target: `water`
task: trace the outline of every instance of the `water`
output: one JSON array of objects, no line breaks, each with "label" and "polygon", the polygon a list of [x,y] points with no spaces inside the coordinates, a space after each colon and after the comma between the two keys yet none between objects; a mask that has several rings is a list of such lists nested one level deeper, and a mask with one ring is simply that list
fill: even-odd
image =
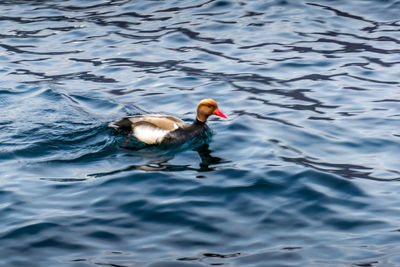
[{"label": "water", "polygon": [[[400,104],[399,64],[400,60],[400,1],[321,1],[188,1],[20,1],[0,2],[0,177],[0,265],[5,266],[242,266],[400,266],[400,183]],[[165,113],[190,121],[194,118],[196,105],[202,98],[214,98],[230,120],[214,118],[207,123],[214,133],[208,145],[177,151],[149,148],[133,150],[121,148],[125,138],[107,128],[108,123],[125,115]]]}]

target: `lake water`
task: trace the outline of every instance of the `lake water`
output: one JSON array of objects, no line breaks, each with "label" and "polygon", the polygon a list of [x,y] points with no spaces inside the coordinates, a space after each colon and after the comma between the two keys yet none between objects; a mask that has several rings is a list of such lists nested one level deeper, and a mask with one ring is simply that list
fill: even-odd
[{"label": "lake water", "polygon": [[[0,266],[138,266],[160,267],[215,266],[400,266],[400,2],[394,0],[310,1],[253,1],[215,0],[153,1],[104,0],[34,1],[17,0],[0,2],[0,218]],[[125,137],[110,130],[107,124],[126,115],[165,113],[190,121],[194,119],[197,102],[204,98],[215,98],[229,120],[214,117],[207,122],[214,135],[207,145],[171,151],[157,148],[123,149]]]}]

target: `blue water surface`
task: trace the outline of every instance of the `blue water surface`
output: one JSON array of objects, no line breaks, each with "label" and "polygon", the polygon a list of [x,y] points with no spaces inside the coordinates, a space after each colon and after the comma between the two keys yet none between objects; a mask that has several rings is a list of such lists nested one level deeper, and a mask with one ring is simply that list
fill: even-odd
[{"label": "blue water surface", "polygon": [[[330,0],[269,1],[199,0],[167,1],[94,0],[38,1],[17,0],[0,2],[0,228],[0,266],[134,266],[159,267],[216,266],[400,266],[400,71],[400,0]],[[125,115],[160,113],[177,116],[190,123],[195,117],[196,104],[203,98],[215,98],[229,120],[213,117],[208,122],[213,138],[205,144],[170,149],[150,147],[124,148],[125,136],[116,133],[106,126]]]}]

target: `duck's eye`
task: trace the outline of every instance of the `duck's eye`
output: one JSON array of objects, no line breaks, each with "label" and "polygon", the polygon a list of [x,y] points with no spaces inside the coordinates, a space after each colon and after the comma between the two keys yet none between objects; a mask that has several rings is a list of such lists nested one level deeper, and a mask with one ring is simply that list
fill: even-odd
[{"label": "duck's eye", "polygon": [[212,108],[213,106],[209,104],[210,105],[207,105],[208,108]]}]

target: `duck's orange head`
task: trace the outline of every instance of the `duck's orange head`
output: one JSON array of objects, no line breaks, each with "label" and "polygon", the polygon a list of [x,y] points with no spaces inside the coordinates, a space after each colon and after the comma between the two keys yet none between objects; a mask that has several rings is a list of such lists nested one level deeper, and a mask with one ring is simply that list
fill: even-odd
[{"label": "duck's orange head", "polygon": [[218,105],[216,101],[212,99],[204,99],[199,102],[197,109],[197,120],[201,121],[202,122],[206,122],[208,117],[211,115],[216,115],[224,118],[227,119],[228,117],[219,110]]}]

